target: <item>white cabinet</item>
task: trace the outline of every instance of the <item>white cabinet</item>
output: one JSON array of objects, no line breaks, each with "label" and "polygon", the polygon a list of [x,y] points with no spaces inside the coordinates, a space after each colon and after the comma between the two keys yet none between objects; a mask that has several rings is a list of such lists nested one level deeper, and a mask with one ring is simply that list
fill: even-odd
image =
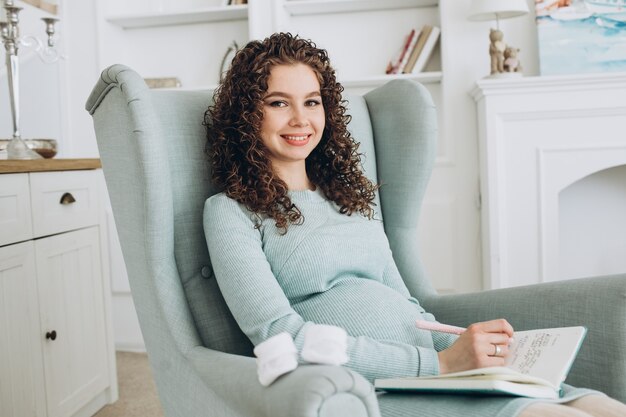
[{"label": "white cabinet", "polygon": [[[12,183],[24,186],[3,199],[15,202],[6,206],[15,207],[23,190],[30,194],[28,218],[32,218],[32,228],[28,229],[27,235],[14,233],[24,241],[0,246],[0,332],[4,340],[0,344],[0,415],[4,417],[74,417],[91,415],[104,405],[117,400],[117,384],[110,318],[110,292],[107,278],[103,271],[101,243],[100,208],[97,198],[100,172],[96,170],[40,172],[0,175],[0,190],[9,190]],[[12,213],[6,207],[3,213]]]}]

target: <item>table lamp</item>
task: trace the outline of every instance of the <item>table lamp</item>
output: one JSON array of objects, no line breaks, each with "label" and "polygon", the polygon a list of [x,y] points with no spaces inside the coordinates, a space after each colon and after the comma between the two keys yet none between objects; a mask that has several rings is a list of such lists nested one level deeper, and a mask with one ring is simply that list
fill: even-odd
[{"label": "table lamp", "polygon": [[[468,20],[473,21],[481,21],[496,20],[496,29],[491,29],[489,37],[490,41],[491,73],[490,77],[495,77],[511,74],[521,75],[521,67],[517,58],[517,54],[520,49],[510,48],[507,52],[507,46],[503,40],[504,36],[499,27],[499,20],[523,15],[529,12],[528,6],[525,0],[472,0],[469,11]],[[505,51],[509,56],[505,57]],[[505,61],[509,61],[506,66]]]}]

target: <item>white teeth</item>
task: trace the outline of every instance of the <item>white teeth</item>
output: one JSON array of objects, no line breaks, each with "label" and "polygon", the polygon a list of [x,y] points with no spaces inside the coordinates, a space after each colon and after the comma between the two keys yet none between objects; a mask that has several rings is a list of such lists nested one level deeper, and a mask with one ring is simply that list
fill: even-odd
[{"label": "white teeth", "polygon": [[288,140],[301,141],[306,140],[308,136],[309,135],[303,136],[292,136],[284,135],[283,137]]}]

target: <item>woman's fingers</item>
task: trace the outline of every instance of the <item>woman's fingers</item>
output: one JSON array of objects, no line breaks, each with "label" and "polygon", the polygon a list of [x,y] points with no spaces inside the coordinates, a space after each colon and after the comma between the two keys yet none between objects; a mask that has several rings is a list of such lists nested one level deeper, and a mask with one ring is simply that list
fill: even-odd
[{"label": "woman's fingers", "polygon": [[502,344],[491,344],[489,345],[485,345],[484,352],[487,356],[504,358],[509,355],[508,354],[510,350],[508,345]]},{"label": "woman's fingers", "polygon": [[511,344],[512,338],[507,335],[508,334],[502,333],[488,333],[486,334],[485,335],[485,341],[492,344],[503,345],[507,345]]},{"label": "woman's fingers", "polygon": [[468,329],[469,330],[474,327],[477,327],[477,330],[484,332],[491,333],[506,333],[509,337],[513,337],[514,330],[510,323],[504,319],[498,319],[494,320],[472,324]]},{"label": "woman's fingers", "polygon": [[466,331],[468,337],[472,337],[480,343],[507,344],[507,345],[511,342],[513,334],[511,325],[503,319],[501,324],[501,320],[495,320],[493,321],[476,323],[469,326]]}]

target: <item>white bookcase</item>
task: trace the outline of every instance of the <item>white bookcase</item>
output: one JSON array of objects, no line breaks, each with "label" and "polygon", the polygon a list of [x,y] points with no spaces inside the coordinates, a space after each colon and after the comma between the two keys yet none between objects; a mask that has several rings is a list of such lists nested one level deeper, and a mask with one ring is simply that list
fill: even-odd
[{"label": "white bookcase", "polygon": [[[406,34],[414,27],[417,31],[426,23],[440,26],[438,0],[396,0],[383,2],[376,0],[250,0],[248,5],[223,6],[220,1],[206,0],[202,2],[180,2],[165,9],[154,0],[148,8],[113,2],[102,2],[104,21],[104,38],[126,38],[126,43],[103,42],[102,47],[105,66],[109,56],[126,55],[129,59],[124,62],[148,77],[177,76],[182,79],[184,88],[213,88],[219,80],[219,62],[233,40],[242,45],[252,39],[261,39],[276,31],[288,31],[313,39],[322,47],[328,50],[342,82],[346,88],[364,90],[375,88],[394,78],[414,79],[424,84],[439,84],[442,78],[440,53],[436,52],[425,72],[412,75],[385,75],[386,64],[401,45]],[[196,54],[201,53],[214,59],[202,72],[185,74],[165,73],[159,75],[158,70],[166,71],[170,59],[176,60],[177,52],[187,51],[187,47],[193,48]],[[152,54],[156,45],[162,50],[160,54]],[[115,51],[110,51],[108,45],[115,45]],[[349,29],[344,23],[349,16]],[[153,61],[156,55],[160,61]],[[381,21],[394,24],[381,24]]]}]

